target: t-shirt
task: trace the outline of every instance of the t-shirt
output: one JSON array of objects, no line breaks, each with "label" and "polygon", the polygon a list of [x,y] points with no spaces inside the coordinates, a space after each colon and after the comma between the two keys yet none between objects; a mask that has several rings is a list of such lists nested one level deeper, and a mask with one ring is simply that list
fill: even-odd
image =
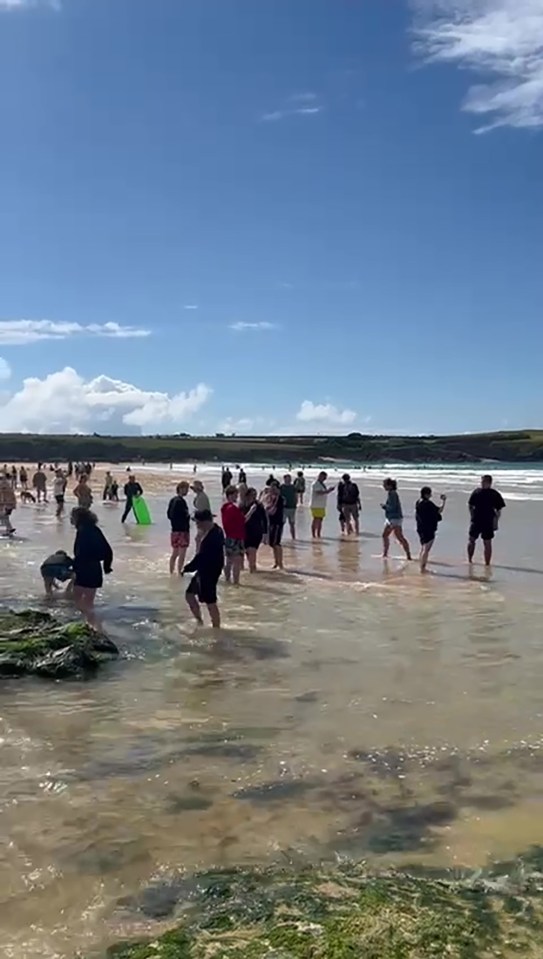
[{"label": "t-shirt", "polygon": [[66,488],[66,481],[63,477],[59,477],[54,479],[53,486],[53,492],[55,497],[64,495]]},{"label": "t-shirt", "polygon": [[317,480],[312,484],[311,499],[311,509],[325,509],[327,504],[327,492],[325,484],[318,480]]},{"label": "t-shirt", "polygon": [[171,524],[171,530],[176,533],[189,532],[190,528],[190,516],[188,506],[184,497],[177,495],[170,500],[167,511],[167,516]]},{"label": "t-shirt", "polygon": [[46,479],[47,481],[46,474],[42,471],[37,471],[33,477],[33,484],[34,488],[42,490],[46,488]]},{"label": "t-shirt", "polygon": [[417,529],[418,533],[435,533],[438,525],[442,519],[442,515],[440,509],[432,500],[426,499],[420,499],[416,505],[416,515]]},{"label": "t-shirt", "polygon": [[284,501],[284,507],[287,509],[295,509],[297,505],[297,493],[293,484],[283,484],[280,488],[281,495]]},{"label": "t-shirt", "polygon": [[203,579],[218,579],[222,571],[224,564],[224,536],[222,530],[215,523],[202,539],[199,550],[189,564],[185,565],[185,571],[190,572],[198,572]]},{"label": "t-shirt", "polygon": [[345,482],[341,481],[338,487],[338,505],[351,505],[353,506],[358,504],[360,498],[359,489],[356,483],[352,482]]},{"label": "t-shirt", "polygon": [[506,505],[500,493],[496,490],[492,488],[481,488],[475,490],[471,495],[469,501],[469,505],[474,522],[483,524],[488,523],[493,523],[497,511],[504,509]]},{"label": "t-shirt", "polygon": [[225,536],[230,539],[240,541],[244,541],[245,537],[245,518],[240,508],[235,503],[227,502],[221,506],[221,518]]},{"label": "t-shirt", "polygon": [[305,479],[302,475],[302,477],[296,477],[293,484],[294,488],[297,493],[301,493],[305,492],[306,482],[305,484]]},{"label": "t-shirt", "polygon": [[196,512],[207,510],[210,511],[210,501],[208,495],[204,491],[200,491],[195,494],[193,504]]}]

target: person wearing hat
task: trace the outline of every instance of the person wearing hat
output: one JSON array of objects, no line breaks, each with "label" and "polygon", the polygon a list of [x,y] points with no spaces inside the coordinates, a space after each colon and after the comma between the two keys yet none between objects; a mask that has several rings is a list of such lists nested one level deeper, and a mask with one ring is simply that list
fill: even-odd
[{"label": "person wearing hat", "polygon": [[211,511],[210,501],[208,496],[205,492],[204,485],[201,480],[195,479],[192,484],[191,488],[195,495],[193,501],[193,505],[196,512],[206,511]]},{"label": "person wearing hat", "polygon": [[221,623],[219,607],[217,601],[217,585],[224,566],[224,534],[220,527],[214,523],[212,514],[210,510],[196,511],[195,517],[200,543],[199,549],[192,560],[184,568],[184,572],[191,572],[195,574],[191,580],[185,594],[186,601],[194,617],[199,624],[203,624],[201,609],[201,603],[207,606],[213,628],[220,628]]}]

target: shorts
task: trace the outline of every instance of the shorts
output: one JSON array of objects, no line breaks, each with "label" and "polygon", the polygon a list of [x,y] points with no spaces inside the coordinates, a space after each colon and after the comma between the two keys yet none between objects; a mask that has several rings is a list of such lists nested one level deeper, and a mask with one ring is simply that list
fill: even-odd
[{"label": "shorts", "polygon": [[225,552],[227,556],[243,556],[245,546],[244,541],[226,537],[225,540]]},{"label": "shorts", "polygon": [[326,515],[326,508],[311,508],[311,514],[313,519],[324,519]]},{"label": "shorts", "polygon": [[98,589],[102,587],[103,583],[103,577],[101,563],[91,562],[80,566],[76,572],[74,582],[76,587],[88,589]]},{"label": "shorts", "polygon": [[64,505],[65,501],[65,497],[64,494],[60,494],[62,495],[56,495],[55,498],[57,505]]},{"label": "shorts", "polygon": [[403,525],[403,518],[399,519],[387,519],[385,522],[385,529],[390,528],[396,529],[401,529]]},{"label": "shorts", "polygon": [[471,522],[469,529],[469,539],[475,541],[480,537],[481,537],[483,541],[488,541],[493,540],[495,533],[494,524],[492,520],[489,522],[482,523],[478,522]]},{"label": "shorts", "polygon": [[51,564],[52,565],[43,564],[40,569],[41,574],[44,579],[56,580],[61,582],[65,582],[72,578],[72,571],[63,565]]},{"label": "shorts", "polygon": [[245,550],[249,549],[253,549],[258,550],[262,542],[263,535],[259,533],[254,535],[248,534],[245,539]]},{"label": "shorts", "polygon": [[296,515],[296,508],[284,508],[284,516],[286,521],[289,521],[289,523],[294,523]]},{"label": "shorts", "polygon": [[430,530],[432,529],[425,530],[423,529],[418,531],[421,546],[427,545],[433,542],[435,538],[437,530]]},{"label": "shorts", "polygon": [[355,504],[343,504],[342,511],[344,516],[347,521],[351,519],[357,520],[359,516],[359,507]]},{"label": "shorts", "polygon": [[274,547],[279,547],[281,543],[283,529],[283,525],[275,524],[270,524],[268,531],[268,545],[273,548]]},{"label": "shorts", "polygon": [[190,532],[188,531],[176,532],[171,532],[170,539],[171,549],[176,550],[185,549],[189,547],[190,543]]},{"label": "shorts", "polygon": [[186,591],[186,596],[192,595],[196,596],[201,603],[208,605],[217,603],[217,585],[218,579],[209,577],[201,577],[200,573],[196,573],[191,580]]}]

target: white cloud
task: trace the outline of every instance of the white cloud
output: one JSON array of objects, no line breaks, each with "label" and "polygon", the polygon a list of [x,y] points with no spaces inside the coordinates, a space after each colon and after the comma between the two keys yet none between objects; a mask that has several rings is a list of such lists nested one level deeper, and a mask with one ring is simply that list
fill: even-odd
[{"label": "white cloud", "polygon": [[183,308],[186,310],[191,311],[198,310],[198,308],[199,308],[197,304],[185,304]]},{"label": "white cloud", "polygon": [[252,431],[255,425],[255,420],[247,417],[243,417],[238,419],[228,417],[228,418],[219,424],[218,431],[226,434],[231,433],[247,433]]},{"label": "white cloud", "polygon": [[7,362],[4,358],[0,357],[0,381],[9,379],[11,375],[11,368]]},{"label": "white cloud", "polygon": [[60,10],[60,4],[59,0],[0,0],[0,11],[13,11],[33,7],[41,6],[49,7],[54,10]]},{"label": "white cloud", "polygon": [[[307,116],[316,115],[323,111],[323,107],[315,103],[309,106],[309,98],[305,106],[293,106],[264,113],[260,117],[261,122],[276,122],[289,117],[298,116]],[[316,95],[305,94],[290,98],[292,100],[298,100],[298,102],[303,102],[302,97],[312,98]]]},{"label": "white cloud", "polygon": [[260,322],[249,322],[240,321],[230,324],[230,329],[236,332],[253,331],[263,331],[275,329],[277,328],[276,324],[264,321]]},{"label": "white cloud", "polygon": [[348,409],[341,410],[331,404],[316,404],[309,400],[304,400],[301,405],[299,410],[296,415],[296,419],[301,422],[325,425],[340,426],[349,426],[356,420],[357,414],[355,411]]},{"label": "white cloud", "polygon": [[482,132],[498,127],[535,128],[543,126],[543,0],[412,0],[415,11],[415,31],[418,49],[432,61],[451,62],[489,76],[489,81],[470,87],[463,109],[476,114],[488,115],[491,120],[477,131]]},{"label": "white cloud", "polygon": [[24,345],[44,340],[57,340],[77,336],[86,336],[112,338],[138,338],[150,336],[150,331],[131,326],[123,326],[114,322],[84,325],[74,322],[18,319],[20,320],[0,320],[0,344],[13,346]]},{"label": "white cloud", "polygon": [[173,432],[201,408],[212,395],[212,389],[203,383],[189,390],[172,395],[163,392],[143,390],[133,385],[101,375],[87,382],[73,368],[67,367],[43,378],[26,378],[20,391],[9,396],[0,408],[0,420],[2,431],[34,431],[40,433],[76,433],[103,432],[122,434],[128,432],[153,432],[164,427]]}]

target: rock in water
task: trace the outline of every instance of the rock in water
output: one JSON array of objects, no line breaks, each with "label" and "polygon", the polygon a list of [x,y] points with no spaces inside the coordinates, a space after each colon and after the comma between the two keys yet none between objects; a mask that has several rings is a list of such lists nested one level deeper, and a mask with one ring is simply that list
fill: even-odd
[{"label": "rock in water", "polygon": [[53,679],[85,676],[95,671],[106,658],[117,657],[118,648],[109,638],[86,623],[78,622],[63,624],[49,614],[33,610],[18,612],[0,609],[0,678],[31,674]]}]

